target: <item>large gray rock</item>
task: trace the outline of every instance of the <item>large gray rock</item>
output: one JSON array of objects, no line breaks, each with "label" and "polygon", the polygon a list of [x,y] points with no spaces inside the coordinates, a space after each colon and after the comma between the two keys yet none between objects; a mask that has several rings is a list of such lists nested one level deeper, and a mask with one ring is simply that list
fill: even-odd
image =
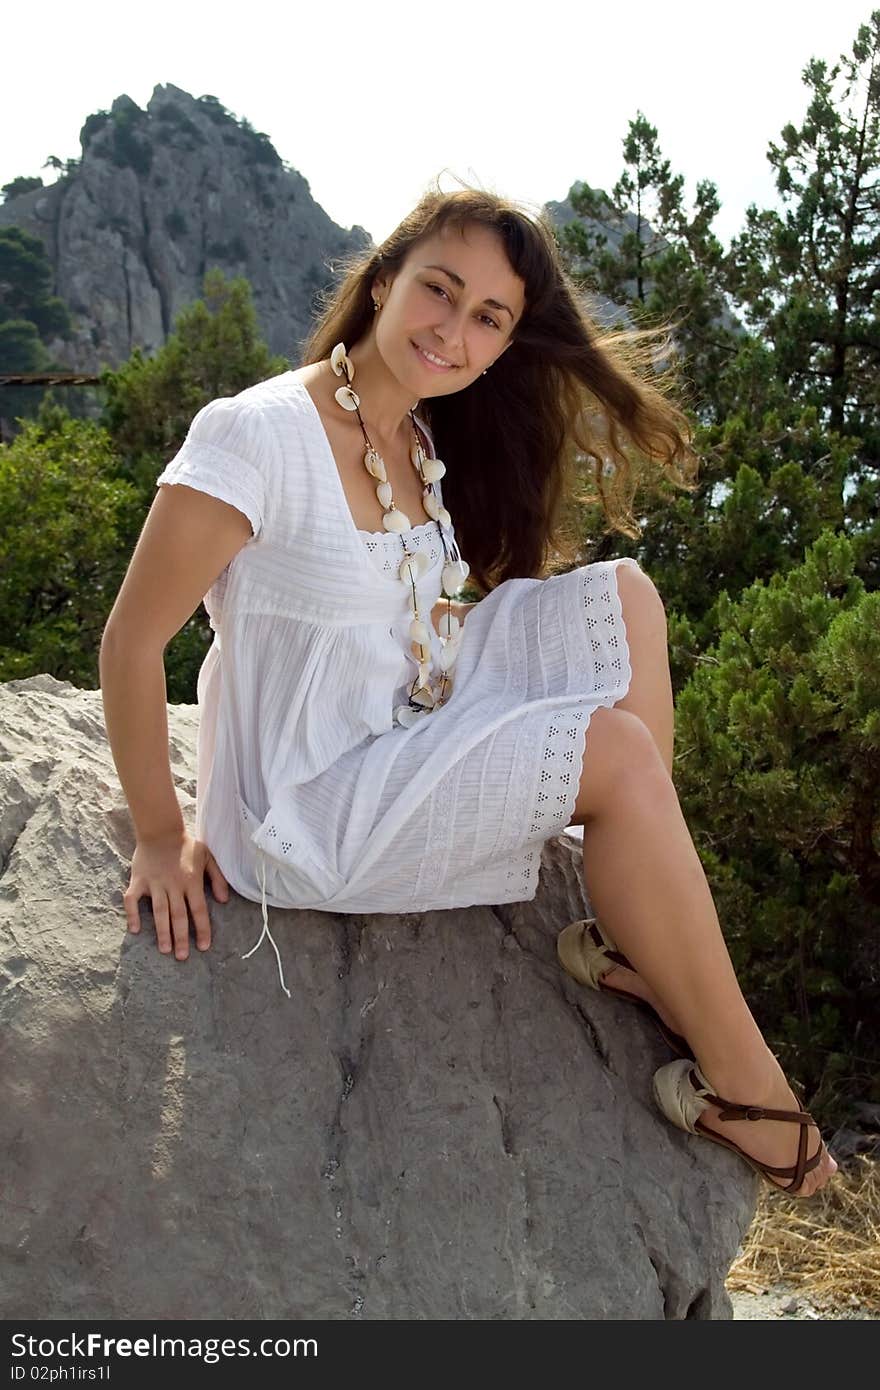
[{"label": "large gray rock", "polygon": [[[100,694],[40,676],[0,685],[0,1140],[4,1157],[0,1210],[0,1317],[54,1319],[359,1318],[372,1319],[637,1319],[730,1318],[724,1279],[754,1211],[757,1179],[735,1155],[672,1128],[656,1113],[650,1095],[651,1074],[670,1054],[638,1010],[575,984],[556,963],[555,936],[562,925],[586,912],[579,846],[565,835],[546,843],[539,894],[532,903],[376,917],[269,910],[292,998],[282,994],[270,943],[244,961],[261,928],[260,906],[233,894],[224,906],[209,899],[215,943],[181,964],[157,951],[148,900],[141,900],[145,931],[128,934],[121,905],[133,848],[130,820],[106,740]],[[192,824],[197,709],[169,709],[171,760],[180,802]]]}]

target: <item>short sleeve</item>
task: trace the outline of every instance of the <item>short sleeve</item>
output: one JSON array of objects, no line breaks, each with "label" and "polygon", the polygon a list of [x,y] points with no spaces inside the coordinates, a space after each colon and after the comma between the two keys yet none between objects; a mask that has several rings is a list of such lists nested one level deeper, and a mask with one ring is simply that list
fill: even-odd
[{"label": "short sleeve", "polygon": [[272,444],[267,423],[259,408],[236,397],[221,397],[209,402],[195,415],[183,444],[156,479],[156,487],[166,484],[182,484],[207,493],[237,508],[249,519],[254,539],[263,531],[268,495]]}]

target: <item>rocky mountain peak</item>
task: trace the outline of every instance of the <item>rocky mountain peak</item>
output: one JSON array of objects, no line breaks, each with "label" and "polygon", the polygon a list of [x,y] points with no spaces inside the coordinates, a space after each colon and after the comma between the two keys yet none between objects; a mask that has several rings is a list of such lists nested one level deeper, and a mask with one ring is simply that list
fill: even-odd
[{"label": "rocky mountain peak", "polygon": [[333,281],[332,261],[372,243],[364,228],[340,229],[313,199],[306,178],[282,160],[268,136],[228,111],[214,95],[196,97],[171,84],[156,84],[145,110],[124,93],[116,97],[109,109],[91,114],[80,132],[82,155],[55,184],[25,193],[0,206],[0,226],[18,225],[42,238],[55,272],[55,291],[68,305],[75,319],[74,339],[50,345],[55,359],[79,371],[122,362],[136,346],[151,353],[166,340],[181,309],[201,295],[204,273],[211,265],[249,280],[262,333],[273,351],[295,359],[312,322],[316,293]]}]

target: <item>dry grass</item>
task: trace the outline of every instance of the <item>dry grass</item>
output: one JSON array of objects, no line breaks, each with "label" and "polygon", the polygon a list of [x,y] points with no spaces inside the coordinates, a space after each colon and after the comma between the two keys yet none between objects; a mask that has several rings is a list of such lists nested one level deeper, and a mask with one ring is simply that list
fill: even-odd
[{"label": "dry grass", "polygon": [[781,1281],[832,1303],[855,1297],[867,1308],[880,1309],[880,1161],[860,1154],[841,1168],[819,1193],[808,1199],[789,1198],[763,1184],[756,1214],[745,1241],[743,1252],[733,1264],[726,1282],[728,1290],[759,1293]]}]

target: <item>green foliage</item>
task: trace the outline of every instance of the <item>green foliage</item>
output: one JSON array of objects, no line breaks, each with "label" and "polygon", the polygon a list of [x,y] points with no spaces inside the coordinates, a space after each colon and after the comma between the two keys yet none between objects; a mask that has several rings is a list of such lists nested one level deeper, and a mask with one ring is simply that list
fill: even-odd
[{"label": "green foliage", "polygon": [[111,156],[113,163],[119,167],[130,167],[143,176],[148,174],[152,165],[153,149],[149,135],[147,114],[128,97],[120,97],[114,102],[111,114],[112,139]]},{"label": "green foliage", "polygon": [[[24,319],[8,319],[0,324],[0,372],[35,373],[48,370],[51,365],[51,359],[40,339],[34,324]],[[38,388],[24,386],[18,387],[5,386],[0,395],[0,414],[10,430],[15,419],[34,413],[39,404],[41,394]]]},{"label": "green foliage", "polygon": [[257,131],[246,118],[238,118],[218,101],[215,96],[203,95],[196,101],[199,107],[216,125],[229,127],[223,142],[231,144],[243,144],[247,155],[253,163],[279,169],[283,167],[281,159],[275,150],[267,133]]},{"label": "green foliage", "polygon": [[168,132],[182,135],[188,137],[187,147],[192,149],[199,145],[204,144],[204,137],[195,123],[177,106],[170,102],[165,102],[159,108],[156,114],[159,122]]},{"label": "green foliage", "polygon": [[244,138],[247,156],[256,164],[263,164],[272,167],[281,167],[281,160],[267,134],[256,131],[249,121],[242,119],[239,123],[239,128]]},{"label": "green foliage", "polygon": [[749,205],[744,233],[732,242],[728,265],[729,285],[744,307],[750,325],[774,341],[780,377],[800,400],[815,405],[832,429],[860,434],[874,460],[880,451],[880,414],[878,410],[878,367],[880,363],[880,313],[878,307],[880,244],[880,90],[878,83],[880,9],[859,30],[851,56],[832,66],[813,58],[804,69],[804,80],[811,93],[807,113],[800,128],[788,123],[782,131],[782,144],[770,144],[768,159],[777,172],[777,187],[788,208],[783,214]]},{"label": "green foliage", "polygon": [[[0,372],[35,373],[48,370],[55,364],[44,345],[56,336],[67,337],[71,330],[70,315],[62,300],[50,294],[52,273],[43,241],[15,226],[0,229]],[[14,420],[35,413],[44,393],[37,387],[10,387],[3,390],[0,400],[0,414],[8,431],[12,433]]]},{"label": "green foliage", "polygon": [[252,384],[288,369],[285,360],[271,355],[259,335],[249,284],[241,278],[229,282],[217,268],[207,272],[204,281],[204,299],[187,307],[178,318],[175,329],[161,349],[148,360],[137,350],[121,369],[104,371],[101,379],[106,391],[104,421],[130,475],[146,486],[155,478],[156,466],[180,446],[195,412],[211,398],[234,394]]},{"label": "green foliage", "polygon": [[101,110],[88,116],[80,131],[80,145],[84,153],[94,137],[111,122],[110,111]]},{"label": "green foliage", "polygon": [[706,179],[698,183],[694,211],[689,217],[683,206],[683,176],[671,174],[669,161],[662,158],[655,129],[639,110],[624,140],[624,169],[610,195],[579,181],[569,190],[569,202],[583,220],[562,227],[557,240],[573,274],[589,288],[625,308],[635,326],[651,326],[660,319],[675,324],[674,343],[696,388],[696,414],[706,422],[720,418],[713,408],[717,379],[735,351],[739,335],[723,322],[727,311],[723,273],[723,248],[710,229],[720,207],[715,185]]},{"label": "green foliage", "polygon": [[835,1095],[826,1091],[828,1060],[851,1045],[880,1077],[880,593],[867,593],[853,570],[853,549],[845,538],[825,529],[809,549],[801,566],[748,587],[735,603],[723,591],[718,601],[718,642],[707,650],[676,702],[676,787],[704,866],[742,987],[774,1052],[830,1107]]},{"label": "green foliage", "polygon": [[64,412],[48,409],[43,421],[27,421],[13,443],[0,449],[0,681],[44,671],[88,689],[98,684],[97,659],[104,623],[120,586],[127,560],[124,548],[142,520],[142,501],[134,487],[118,477],[109,437],[97,424],[71,420]]},{"label": "green foliage", "polygon": [[38,177],[19,176],[3,186],[0,190],[3,194],[5,202],[9,203],[13,199],[33,190],[43,187],[43,179]]},{"label": "green foliage", "polygon": [[0,323],[12,319],[26,319],[34,325],[41,338],[45,339],[70,333],[70,322],[68,311],[60,299],[51,295],[52,272],[43,242],[23,229],[13,226],[0,229]]},{"label": "green foliage", "polygon": [[220,103],[218,98],[212,95],[203,95],[197,99],[197,103],[202,111],[217,125],[231,124],[237,126],[237,121],[234,115],[224,106]]}]

